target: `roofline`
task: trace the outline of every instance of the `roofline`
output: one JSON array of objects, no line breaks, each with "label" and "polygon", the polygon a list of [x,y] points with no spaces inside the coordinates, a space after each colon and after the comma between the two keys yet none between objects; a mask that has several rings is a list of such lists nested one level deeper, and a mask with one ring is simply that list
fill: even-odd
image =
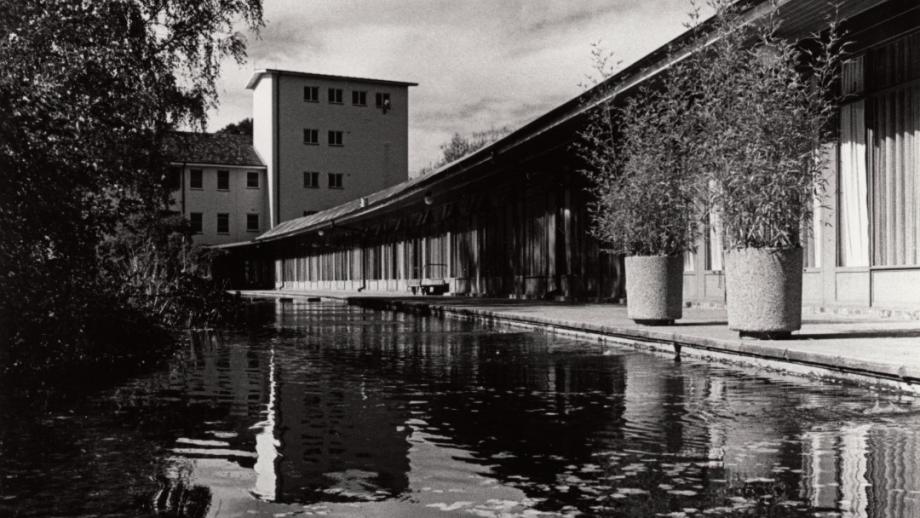
[{"label": "roofline", "polygon": [[289,76],[340,81],[347,81],[406,87],[418,86],[417,82],[409,82],[368,78],[315,73],[268,68],[254,71],[246,86],[247,89],[254,89],[256,85],[263,75],[268,75]]},{"label": "roofline", "polygon": [[248,241],[242,241],[226,243],[210,245],[203,245],[207,248],[214,249],[229,249],[238,248],[254,244],[254,241],[250,240]]},{"label": "roofline", "polygon": [[268,169],[265,165],[248,164],[238,165],[240,164],[217,163],[198,162],[178,161],[169,161],[169,165],[192,167],[226,167],[235,168],[258,169]]}]

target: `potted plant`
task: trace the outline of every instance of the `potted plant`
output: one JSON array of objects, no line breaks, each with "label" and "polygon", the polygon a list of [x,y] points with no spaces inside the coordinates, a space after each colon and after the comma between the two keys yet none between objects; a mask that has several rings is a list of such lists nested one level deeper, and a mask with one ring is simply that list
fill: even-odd
[{"label": "potted plant", "polygon": [[693,68],[689,65],[677,65],[659,83],[643,88],[620,104],[602,103],[593,113],[579,145],[580,153],[587,167],[583,171],[590,180],[596,200],[591,207],[593,235],[608,245],[611,252],[625,254],[627,315],[638,323],[650,325],[669,324],[682,317],[684,253],[692,249],[694,243],[696,206],[699,177],[693,142],[697,135],[695,118],[688,116],[693,108]]},{"label": "potted plant", "polygon": [[776,37],[776,19],[761,25],[744,25],[735,16],[726,2],[717,2],[716,37],[704,53],[709,66],[701,84],[700,123],[705,137],[699,151],[705,156],[714,210],[722,223],[725,251],[726,301],[729,327],[741,334],[772,338],[786,336],[801,327],[803,252],[803,233],[811,220],[815,200],[823,191],[821,148],[831,137],[828,131],[837,106],[831,94],[841,50],[834,26],[829,34],[799,45]]}]

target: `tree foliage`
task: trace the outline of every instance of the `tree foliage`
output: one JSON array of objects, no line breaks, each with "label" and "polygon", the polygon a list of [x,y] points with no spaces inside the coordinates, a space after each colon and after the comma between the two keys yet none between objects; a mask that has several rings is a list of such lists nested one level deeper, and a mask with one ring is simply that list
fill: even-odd
[{"label": "tree foliage", "polygon": [[434,163],[422,170],[420,174],[427,174],[445,165],[460,159],[502,138],[510,132],[510,128],[506,126],[496,128],[492,128],[479,132],[475,132],[468,136],[455,132],[449,141],[441,145],[440,148],[442,154],[441,158]]},{"label": "tree foliage", "polygon": [[206,0],[199,2],[156,0],[77,2],[66,0],[1,0],[0,5],[0,60],[5,66],[0,82],[0,226],[0,352],[10,364],[26,349],[58,351],[92,340],[90,326],[97,313],[125,307],[119,298],[118,279],[103,274],[110,265],[125,258],[98,253],[103,239],[116,233],[124,222],[138,214],[155,214],[165,206],[168,194],[163,186],[167,167],[160,153],[163,136],[180,123],[202,126],[206,111],[216,101],[215,83],[223,58],[245,59],[245,39],[233,29],[240,19],[256,31],[262,24],[261,0]]},{"label": "tree foliage", "polygon": [[231,123],[218,130],[218,133],[222,133],[252,136],[253,134],[253,122],[252,118],[245,118],[235,123]]}]

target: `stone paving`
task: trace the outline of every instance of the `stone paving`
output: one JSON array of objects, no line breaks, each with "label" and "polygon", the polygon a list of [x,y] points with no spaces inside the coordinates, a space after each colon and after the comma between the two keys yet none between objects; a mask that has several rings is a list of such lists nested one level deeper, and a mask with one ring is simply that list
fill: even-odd
[{"label": "stone paving", "polygon": [[842,379],[920,394],[920,321],[862,315],[851,316],[826,313],[804,312],[802,329],[786,340],[764,340],[741,338],[727,327],[725,311],[717,309],[684,308],[684,317],[671,326],[639,326],[627,318],[625,306],[615,304],[577,303],[461,297],[400,296],[392,293],[364,293],[337,291],[285,291],[244,291],[245,296],[272,297],[315,297],[339,299],[358,305],[397,310],[434,313],[499,321],[558,330],[604,336],[654,350],[671,350],[677,345],[682,354],[746,363],[803,374]]}]

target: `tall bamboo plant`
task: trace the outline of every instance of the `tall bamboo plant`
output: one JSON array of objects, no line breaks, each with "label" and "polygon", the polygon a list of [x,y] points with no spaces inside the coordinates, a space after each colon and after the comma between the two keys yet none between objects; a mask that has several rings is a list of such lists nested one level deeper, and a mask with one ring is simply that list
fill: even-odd
[{"label": "tall bamboo plant", "polygon": [[616,99],[598,103],[589,116],[589,122],[581,134],[578,150],[585,165],[583,172],[590,181],[596,201],[590,207],[593,235],[610,247],[611,251],[628,255],[678,255],[693,249],[700,210],[701,163],[698,159],[699,117],[695,117],[697,93],[698,62],[694,59],[675,64],[663,77],[631,94],[624,100]]},{"label": "tall bamboo plant", "polygon": [[701,54],[709,66],[703,69],[699,85],[700,101],[696,111],[703,134],[698,150],[706,162],[712,204],[724,227],[726,249],[759,248],[789,249],[802,247],[804,222],[811,220],[816,196],[819,200],[826,185],[821,173],[824,167],[820,146],[832,138],[832,122],[837,104],[833,94],[843,46],[835,23],[825,34],[817,34],[803,44],[779,37],[780,22],[775,9],[766,22],[755,24],[745,23],[727,0],[712,0],[715,11],[715,37]]}]

